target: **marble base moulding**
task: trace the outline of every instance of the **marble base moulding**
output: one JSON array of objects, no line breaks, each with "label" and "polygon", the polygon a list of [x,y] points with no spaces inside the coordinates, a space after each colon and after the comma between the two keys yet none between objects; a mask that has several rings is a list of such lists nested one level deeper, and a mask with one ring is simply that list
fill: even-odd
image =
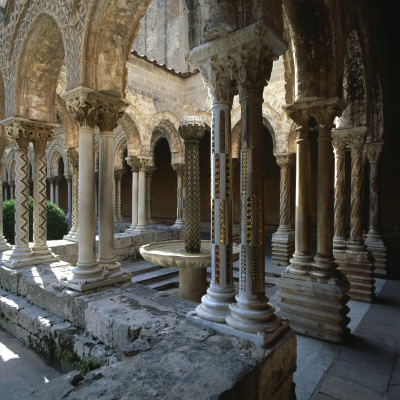
[{"label": "marble base moulding", "polygon": [[348,336],[350,331],[347,326],[350,320],[347,316],[349,309],[346,304],[350,300],[347,294],[349,287],[349,283],[345,276],[334,278],[323,278],[310,275],[299,275],[291,273],[287,267],[282,273],[280,280],[278,284],[280,288],[278,292],[279,300],[277,306],[280,310],[278,310],[278,315],[288,319],[291,327],[297,333],[336,343],[342,343]]},{"label": "marble base moulding", "polygon": [[373,276],[381,278],[386,278],[387,274],[386,267],[387,262],[386,253],[386,248],[381,235],[373,235],[368,233],[365,238],[364,243],[367,248],[372,254],[375,260],[374,263],[374,267]]},{"label": "marble base moulding", "polygon": [[285,232],[281,232],[278,230],[277,232],[273,233],[271,242],[272,250],[271,264],[279,266],[286,266],[290,263],[290,259],[295,251],[295,234],[294,230],[289,231]]},{"label": "marble base moulding", "polygon": [[49,248],[42,254],[37,255],[33,252],[26,252],[26,254],[17,255],[12,250],[4,251],[2,254],[1,263],[6,266],[13,268],[23,267],[32,265],[43,264],[49,264],[60,260],[59,256],[51,252]]},{"label": "marble base moulding", "polygon": [[367,302],[372,302],[375,297],[375,280],[373,279],[374,265],[374,258],[371,252],[366,249],[362,251],[346,249],[347,250],[334,250],[334,255],[336,262],[339,266],[339,269],[346,275],[348,280],[350,283],[350,287],[348,294],[352,300]]}]

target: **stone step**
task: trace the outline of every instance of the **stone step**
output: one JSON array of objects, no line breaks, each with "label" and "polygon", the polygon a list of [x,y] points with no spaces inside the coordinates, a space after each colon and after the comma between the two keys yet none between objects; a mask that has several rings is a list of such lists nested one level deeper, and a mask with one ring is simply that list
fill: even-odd
[{"label": "stone step", "polygon": [[153,289],[161,291],[162,290],[166,290],[179,287],[179,276],[178,274],[174,274],[174,275],[162,280],[158,281],[158,280],[147,284],[144,286],[146,286]]},{"label": "stone step", "polygon": [[179,273],[179,270],[175,268],[169,268],[161,267],[160,269],[154,270],[150,272],[140,273],[132,277],[132,282],[135,283],[142,284],[147,286],[151,283],[166,279],[170,277],[174,277],[174,276],[178,277]]},{"label": "stone step", "polygon": [[141,274],[150,272],[162,269],[164,267],[154,264],[152,264],[144,260],[140,260],[132,263],[126,264],[122,264],[122,268],[132,274],[132,276],[136,276]]}]

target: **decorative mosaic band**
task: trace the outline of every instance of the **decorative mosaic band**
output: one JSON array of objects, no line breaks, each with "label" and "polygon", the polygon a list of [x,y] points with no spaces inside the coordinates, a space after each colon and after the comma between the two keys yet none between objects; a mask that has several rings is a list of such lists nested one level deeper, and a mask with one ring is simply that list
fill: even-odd
[{"label": "decorative mosaic band", "polygon": [[212,154],[215,154],[215,116],[213,116],[212,121],[211,138],[211,150]]},{"label": "decorative mosaic band", "polygon": [[216,285],[220,285],[221,281],[220,280],[221,267],[221,263],[220,246],[216,245],[215,245],[214,249],[215,255],[215,283]]},{"label": "decorative mosaic band", "polygon": [[246,291],[246,269],[247,271],[246,264],[246,248],[245,246],[241,246],[241,256],[240,275],[240,290],[242,291]]},{"label": "decorative mosaic band", "polygon": [[35,149],[35,161],[34,184],[33,209],[33,234],[34,246],[41,246],[46,245],[47,233],[47,226],[46,219],[47,221],[46,206],[46,174],[45,151],[39,151]]},{"label": "decorative mosaic band", "polygon": [[215,177],[214,184],[215,190],[214,197],[217,199],[221,198],[220,197],[220,187],[221,183],[220,168],[220,154],[215,154],[215,163],[214,161],[215,169]]},{"label": "decorative mosaic band", "polygon": [[241,194],[242,198],[246,198],[247,196],[247,149],[243,149],[241,152],[242,157],[241,162],[242,160],[241,171]]},{"label": "decorative mosaic band", "polygon": [[345,239],[345,229],[344,222],[345,216],[344,212],[345,198],[345,160],[344,156],[340,156],[335,158],[335,167],[336,171],[335,176],[335,185],[334,208],[334,237]]},{"label": "decorative mosaic band", "polygon": [[222,245],[226,245],[226,214],[225,203],[225,199],[221,199],[220,202],[220,244]]}]

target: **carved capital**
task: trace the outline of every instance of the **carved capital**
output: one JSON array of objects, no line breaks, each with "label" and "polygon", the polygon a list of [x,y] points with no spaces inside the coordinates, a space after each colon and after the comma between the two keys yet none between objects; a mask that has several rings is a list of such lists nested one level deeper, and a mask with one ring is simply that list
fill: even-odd
[{"label": "carved capital", "polygon": [[4,136],[0,136],[0,158],[2,157],[5,149],[11,141],[11,138],[9,137]]},{"label": "carved capital", "polygon": [[152,165],[148,165],[146,169],[146,171],[147,177],[151,177],[154,172],[157,168],[156,167]]},{"label": "carved capital", "polygon": [[139,161],[137,157],[135,156],[130,156],[125,158],[128,164],[132,169],[133,172],[137,172],[139,169]]},{"label": "carved capital", "polygon": [[114,172],[114,176],[116,180],[120,180],[121,179],[124,172],[124,170],[120,169],[119,170],[115,170]]},{"label": "carved capital", "polygon": [[171,165],[173,166],[172,167],[178,176],[184,174],[185,164],[183,163],[175,163]]},{"label": "carved capital", "polygon": [[332,130],[332,145],[334,149],[335,156],[338,157],[342,156],[343,158],[345,155],[346,148],[347,142],[347,138],[344,136],[342,136],[340,130]]},{"label": "carved capital", "polygon": [[35,149],[44,151],[47,142],[53,140],[54,132],[58,125],[45,122],[32,120],[16,117],[12,117],[2,121],[2,123],[6,129],[8,136],[15,140],[19,147],[26,147],[30,141],[34,142]]},{"label": "carved capital", "polygon": [[200,117],[193,116],[189,116],[182,119],[178,128],[178,131],[183,140],[195,140],[199,141],[204,136],[205,132],[205,125],[202,121]]},{"label": "carved capital", "polygon": [[84,87],[79,87],[63,94],[62,97],[66,103],[68,110],[81,125],[86,125],[93,128],[97,125],[101,131],[113,131],[116,127],[118,123],[118,119],[122,116],[128,104],[125,100],[121,99],[119,95],[115,93],[106,91],[99,91]]},{"label": "carved capital", "polygon": [[367,129],[366,127],[358,127],[360,128],[355,128],[351,130],[348,134],[348,144],[350,148],[352,156],[355,155],[362,155],[363,148],[365,141],[366,137]]},{"label": "carved capital", "polygon": [[150,166],[152,159],[151,157],[140,156],[138,157],[138,161],[139,171],[147,173],[146,172],[151,165]]},{"label": "carved capital", "polygon": [[364,152],[370,164],[378,164],[380,161],[382,155],[383,147],[383,143],[369,143],[364,145]]},{"label": "carved capital", "polygon": [[296,154],[294,153],[282,153],[276,155],[276,160],[277,164],[280,168],[287,167],[285,168],[290,168],[294,167],[296,160]]}]

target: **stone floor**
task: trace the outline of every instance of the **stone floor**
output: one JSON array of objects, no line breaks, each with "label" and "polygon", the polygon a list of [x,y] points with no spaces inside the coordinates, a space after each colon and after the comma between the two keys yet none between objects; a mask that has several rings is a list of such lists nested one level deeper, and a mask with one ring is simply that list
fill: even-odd
[{"label": "stone floor", "polygon": [[[314,339],[298,336],[298,360],[295,378],[297,399],[302,400],[310,399],[314,400],[381,399],[393,400],[400,399],[400,281],[389,281],[377,280],[378,301],[371,305],[353,301],[349,302],[351,320],[352,338],[346,346],[338,346]],[[20,342],[4,331],[0,331],[0,400],[20,399],[23,394],[58,376],[60,374]],[[271,287],[266,289],[272,303],[276,302],[276,287]]]}]

